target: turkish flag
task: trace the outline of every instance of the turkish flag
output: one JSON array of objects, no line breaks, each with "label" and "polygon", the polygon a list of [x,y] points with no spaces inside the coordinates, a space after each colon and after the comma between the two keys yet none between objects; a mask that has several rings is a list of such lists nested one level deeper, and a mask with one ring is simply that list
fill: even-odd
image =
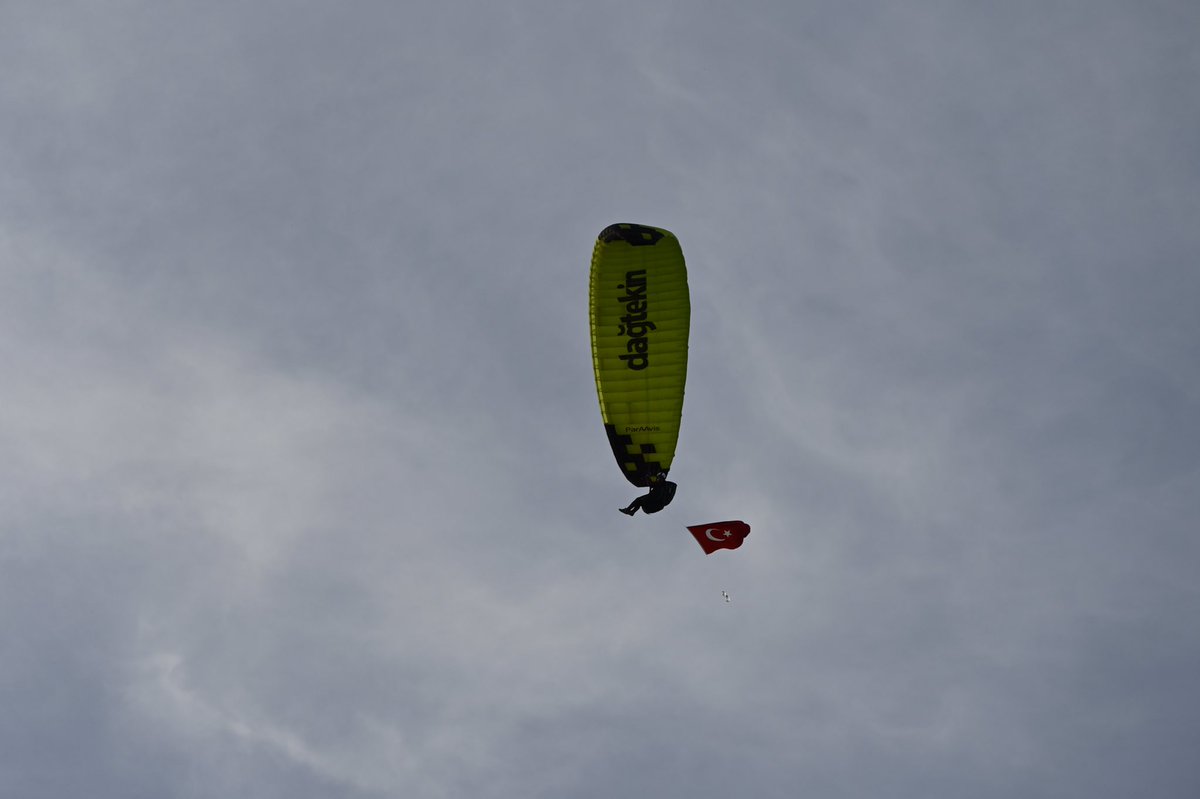
[{"label": "turkish flag", "polygon": [[736,520],[691,526],[686,528],[691,532],[707,555],[719,549],[738,549],[750,532],[750,526],[742,521]]}]

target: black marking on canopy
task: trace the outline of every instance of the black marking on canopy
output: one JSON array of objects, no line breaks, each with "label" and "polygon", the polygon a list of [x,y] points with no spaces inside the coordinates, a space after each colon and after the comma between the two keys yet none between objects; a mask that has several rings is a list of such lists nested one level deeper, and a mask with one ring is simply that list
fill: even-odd
[{"label": "black marking on canopy", "polygon": [[636,224],[622,223],[608,226],[599,234],[599,240],[605,243],[610,243],[616,241],[623,241],[633,246],[651,246],[656,244],[666,235],[661,231],[655,228]]},{"label": "black marking on canopy", "polygon": [[651,443],[638,445],[639,452],[629,452],[634,445],[632,436],[618,433],[613,424],[606,424],[605,428],[614,456],[626,477],[633,485],[640,487],[649,487],[656,476],[666,471],[657,460],[647,459],[647,455],[657,454],[655,445]]}]

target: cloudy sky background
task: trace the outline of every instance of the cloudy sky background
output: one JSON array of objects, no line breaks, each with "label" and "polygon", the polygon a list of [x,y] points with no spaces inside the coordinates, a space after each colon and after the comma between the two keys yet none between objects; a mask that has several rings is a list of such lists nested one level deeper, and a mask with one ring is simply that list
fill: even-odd
[{"label": "cloudy sky background", "polygon": [[[0,795],[18,797],[352,797],[1194,797],[1200,794],[1200,313],[1200,6],[1186,0],[592,2],[3,2],[0,20]],[[588,260],[596,233],[619,220],[675,231],[688,259],[693,305],[690,375],[672,506],[653,518],[616,513],[632,497],[603,436],[592,380],[586,309]],[[754,526],[744,548],[704,557],[684,526],[735,517]]]}]

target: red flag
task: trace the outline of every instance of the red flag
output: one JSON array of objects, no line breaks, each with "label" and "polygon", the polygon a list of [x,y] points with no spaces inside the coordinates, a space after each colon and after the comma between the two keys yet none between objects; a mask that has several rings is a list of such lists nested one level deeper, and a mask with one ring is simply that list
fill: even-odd
[{"label": "red flag", "polygon": [[742,521],[737,520],[690,526],[686,528],[691,532],[707,555],[719,549],[734,549],[739,548],[750,531],[750,526]]}]

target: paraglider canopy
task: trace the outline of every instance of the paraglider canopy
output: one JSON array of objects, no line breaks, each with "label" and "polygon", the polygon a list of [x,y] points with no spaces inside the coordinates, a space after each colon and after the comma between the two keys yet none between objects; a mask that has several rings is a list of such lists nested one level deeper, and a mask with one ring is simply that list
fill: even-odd
[{"label": "paraglider canopy", "polygon": [[685,262],[676,236],[664,229],[634,224],[613,224],[603,230],[595,241],[591,265],[589,301],[593,364],[602,419],[614,457],[626,479],[635,486],[650,487],[669,471],[676,451],[686,376],[690,305]]}]

